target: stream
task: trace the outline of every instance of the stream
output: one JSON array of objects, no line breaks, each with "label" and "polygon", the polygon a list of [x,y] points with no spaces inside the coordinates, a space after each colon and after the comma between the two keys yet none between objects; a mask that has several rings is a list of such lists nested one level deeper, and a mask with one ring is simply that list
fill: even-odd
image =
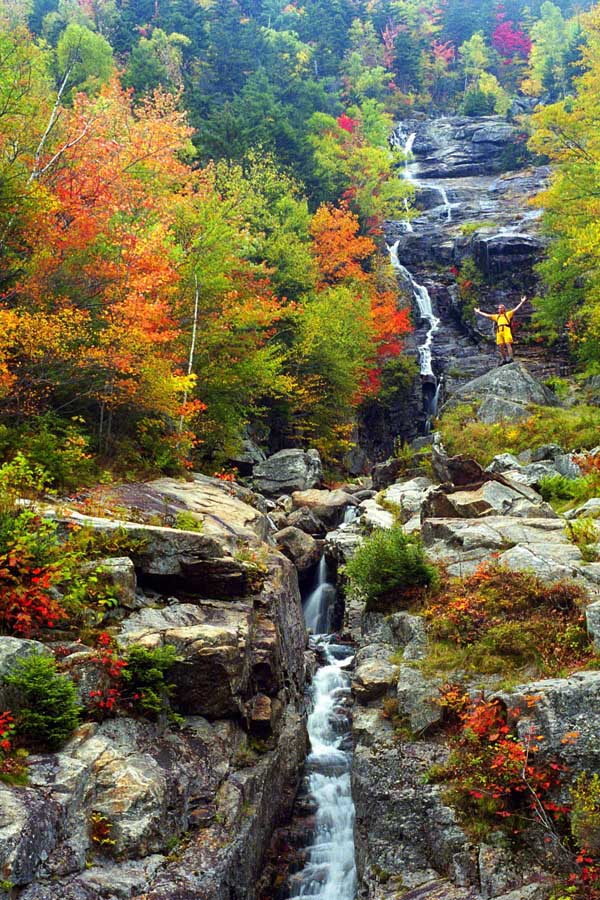
[{"label": "stream", "polygon": [[304,867],[290,879],[290,900],[309,898],[316,900],[354,900],[357,886],[354,840],[354,806],[351,790],[350,678],[347,669],[353,662],[353,651],[347,646],[335,643],[334,636],[323,629],[330,628],[336,594],[335,586],[327,581],[327,565],[324,555],[319,565],[314,587],[305,600],[304,611],[306,626],[312,632],[310,644],[324,662],[314,676],[311,692],[311,711],[308,718],[310,749],[306,762],[306,772],[310,793],[315,805],[314,825]]}]

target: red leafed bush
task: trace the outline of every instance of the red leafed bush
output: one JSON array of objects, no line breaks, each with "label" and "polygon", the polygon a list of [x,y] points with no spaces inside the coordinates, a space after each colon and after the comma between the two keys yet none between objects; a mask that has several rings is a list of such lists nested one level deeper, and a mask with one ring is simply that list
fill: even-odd
[{"label": "red leafed bush", "polygon": [[4,781],[10,783],[20,783],[24,781],[26,777],[26,766],[15,755],[13,744],[14,735],[16,730],[13,717],[10,709],[0,713],[0,781]]}]

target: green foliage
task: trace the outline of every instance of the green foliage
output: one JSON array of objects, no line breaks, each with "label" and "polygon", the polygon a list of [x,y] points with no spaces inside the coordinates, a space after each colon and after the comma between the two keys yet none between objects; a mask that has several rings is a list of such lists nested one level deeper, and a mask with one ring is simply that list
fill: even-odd
[{"label": "green foliage", "polygon": [[570,541],[578,547],[584,560],[588,562],[593,562],[597,561],[599,557],[598,548],[599,534],[597,526],[593,518],[589,517],[580,517],[567,522],[565,526],[566,535]]},{"label": "green foliage", "polygon": [[97,91],[99,87],[109,79],[113,71],[113,59],[112,48],[105,38],[84,26],[71,22],[64,31],[57,45],[56,54],[60,81],[65,77],[69,89],[90,92]]},{"label": "green foliage", "polygon": [[590,774],[583,772],[576,780],[571,789],[571,797],[572,807],[570,821],[572,834],[578,846],[584,848],[590,852],[598,852],[600,848],[600,775],[596,772]]},{"label": "green foliage", "polygon": [[92,481],[98,473],[90,449],[90,440],[84,430],[84,420],[79,417],[66,422],[50,414],[38,418],[22,431],[20,438],[24,454],[34,469],[47,472],[47,484],[62,491],[72,489]]},{"label": "green foliage", "polygon": [[19,451],[11,461],[0,466],[0,515],[4,516],[13,512],[16,507],[16,501],[21,499],[30,500],[39,499],[49,481],[49,475],[41,465],[33,464]]},{"label": "green foliage", "polygon": [[359,547],[354,556],[344,567],[351,591],[355,592],[366,601],[367,609],[377,611],[407,608],[420,591],[435,584],[439,577],[436,567],[428,561],[420,541],[415,537],[406,535],[400,526],[396,526],[388,530],[378,529]]},{"label": "green foliage", "polygon": [[551,376],[545,380],[544,383],[549,389],[553,391],[560,400],[564,400],[568,397],[570,389],[570,382],[566,379],[559,376]]},{"label": "green foliage", "polygon": [[564,500],[570,500],[579,499],[582,495],[582,481],[585,485],[585,480],[581,478],[575,479],[570,479],[558,474],[554,475],[547,475],[542,477],[539,484],[539,492],[545,501],[550,502]]},{"label": "green foliage", "polygon": [[560,409],[531,406],[530,417],[520,422],[485,424],[477,420],[476,407],[471,404],[462,404],[442,416],[439,425],[445,447],[451,455],[463,453],[478,460],[484,466],[490,463],[495,455],[506,452],[517,453],[527,449],[532,449],[554,442],[566,447],[588,449],[597,445],[598,431],[600,427],[600,410],[593,406],[578,405],[568,409]]},{"label": "green foliage", "polygon": [[57,750],[79,724],[80,708],[74,683],[65,675],[58,673],[55,659],[40,655],[33,655],[25,659],[19,660],[10,674],[4,677],[4,683],[13,690],[15,698],[13,704],[16,728],[19,738],[34,746],[42,746],[52,750]]},{"label": "green foliage", "polygon": [[187,531],[202,532],[204,525],[203,521],[189,511],[180,511],[176,514],[174,526],[175,528]]},{"label": "green foliage", "polygon": [[175,722],[180,719],[171,708],[170,701],[176,686],[168,681],[169,672],[180,659],[174,646],[166,645],[152,649],[136,644],[129,646],[125,657],[127,665],[121,672],[121,677],[135,703],[147,717],[156,720],[165,715]]}]

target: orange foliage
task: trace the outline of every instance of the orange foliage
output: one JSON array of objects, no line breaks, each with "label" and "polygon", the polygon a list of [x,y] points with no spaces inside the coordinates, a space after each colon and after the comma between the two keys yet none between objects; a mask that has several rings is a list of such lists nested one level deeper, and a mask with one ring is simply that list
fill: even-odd
[{"label": "orange foliage", "polygon": [[374,242],[369,238],[360,236],[358,217],[345,206],[335,207],[327,203],[319,207],[312,220],[311,231],[314,241],[313,251],[319,268],[321,286],[335,284],[349,278],[357,279],[363,281],[368,278],[362,264],[373,256],[376,248]]}]

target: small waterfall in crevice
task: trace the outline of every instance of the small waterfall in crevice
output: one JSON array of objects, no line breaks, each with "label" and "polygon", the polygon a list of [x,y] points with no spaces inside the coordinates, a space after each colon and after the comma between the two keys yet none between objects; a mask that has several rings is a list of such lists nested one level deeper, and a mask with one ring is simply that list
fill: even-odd
[{"label": "small waterfall in crevice", "polygon": [[336,587],[328,581],[327,564],[324,554],[320,561],[312,588],[306,598],[304,605],[304,618],[307,629],[314,634],[327,634],[331,627],[331,622],[336,596]]},{"label": "small waterfall in crevice", "polygon": [[350,724],[350,677],[346,670],[353,662],[353,651],[347,646],[335,643],[333,635],[320,632],[325,622],[330,627],[336,595],[335,585],[327,582],[327,566],[323,556],[319,568],[316,585],[305,601],[304,609],[306,626],[317,634],[311,638],[311,645],[320,655],[324,662],[314,675],[311,692],[311,710],[307,723],[310,742],[310,751],[306,761],[305,778],[314,809],[314,821],[303,867],[288,879],[289,900],[355,900],[357,884],[354,839],[354,805],[351,792],[351,776],[352,746]]},{"label": "small waterfall in crevice", "polygon": [[346,508],[344,514],[342,524],[349,524],[355,521],[359,514],[359,510],[358,506],[350,505]]},{"label": "small waterfall in crevice", "polygon": [[434,188],[439,192],[444,206],[446,210],[446,222],[452,222],[452,208],[450,203],[448,197],[447,193],[444,187],[439,185],[433,185]]}]

